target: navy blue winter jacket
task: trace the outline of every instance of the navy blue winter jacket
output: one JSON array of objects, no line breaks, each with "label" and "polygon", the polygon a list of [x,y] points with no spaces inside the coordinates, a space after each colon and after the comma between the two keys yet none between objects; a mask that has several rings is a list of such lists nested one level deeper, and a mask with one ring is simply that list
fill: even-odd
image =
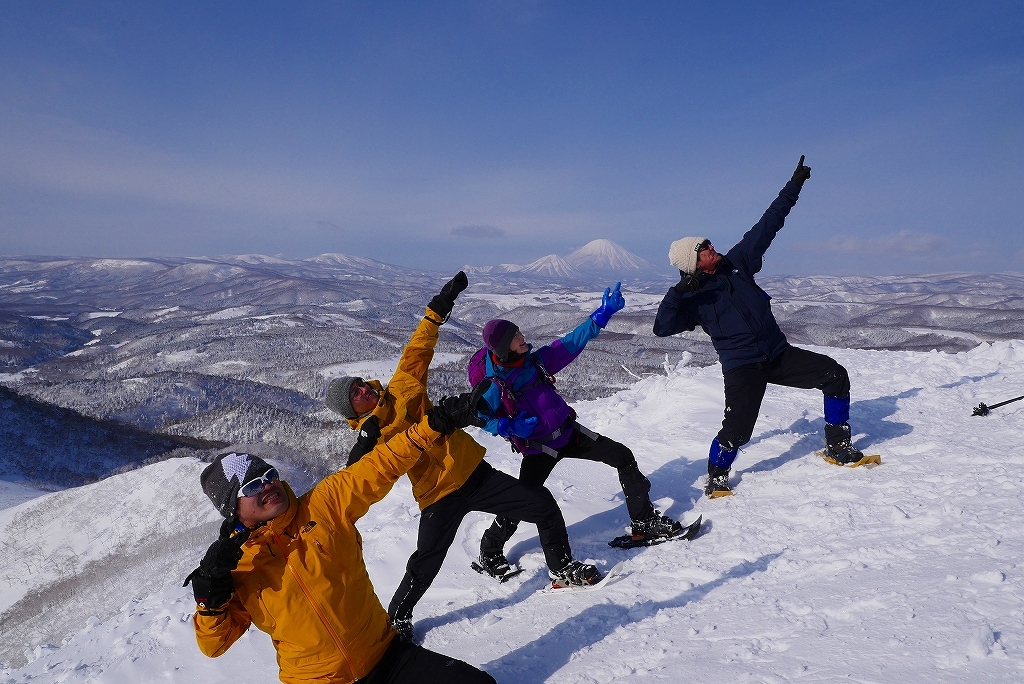
[{"label": "navy blue winter jacket", "polygon": [[778,326],[770,307],[770,296],[755,283],[754,276],[762,267],[762,258],[798,198],[802,183],[789,181],[762,217],[724,257],[713,275],[700,274],[701,288],[683,295],[674,288],[669,290],[661,303],[653,329],[654,335],[662,337],[693,329],[698,325],[711,337],[724,371],[743,365],[775,359],[789,344]]}]

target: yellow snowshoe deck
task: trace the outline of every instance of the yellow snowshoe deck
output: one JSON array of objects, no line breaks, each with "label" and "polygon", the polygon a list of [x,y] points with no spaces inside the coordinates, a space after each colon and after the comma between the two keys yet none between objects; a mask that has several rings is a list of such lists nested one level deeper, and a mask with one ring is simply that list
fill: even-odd
[{"label": "yellow snowshoe deck", "polygon": [[817,456],[822,457],[825,461],[834,465],[845,467],[858,467],[863,466],[872,467],[883,464],[879,454],[871,455],[864,455],[859,461],[847,464],[843,464],[828,456],[824,450],[815,452]]}]

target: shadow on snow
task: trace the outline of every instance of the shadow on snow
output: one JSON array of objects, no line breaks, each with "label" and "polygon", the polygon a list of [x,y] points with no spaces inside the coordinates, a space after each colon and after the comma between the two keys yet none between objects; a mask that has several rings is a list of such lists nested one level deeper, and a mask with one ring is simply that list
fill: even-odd
[{"label": "shadow on snow", "polygon": [[[884,419],[896,413],[899,400],[915,396],[920,392],[920,388],[913,388],[899,394],[852,402],[850,412],[851,425],[854,435],[864,435],[854,439],[855,446],[866,451],[872,446],[911,433],[914,428],[911,424]],[[744,469],[741,473],[763,472],[775,469],[790,461],[806,456],[824,447],[824,418],[812,420],[802,417],[787,428],[765,432],[752,439],[746,446],[750,446],[782,434],[792,434],[801,436],[790,448],[778,456],[760,461],[752,466]]]},{"label": "shadow on snow", "polygon": [[713,581],[688,589],[672,599],[658,602],[640,602],[629,606],[605,603],[590,606],[559,624],[537,639],[481,667],[498,679],[538,682],[545,681],[571,660],[574,654],[601,641],[621,627],[654,617],[660,610],[683,607],[703,599],[712,591],[730,581],[765,571],[771,562],[780,556],[781,552],[763,556],[755,561],[741,563]]}]

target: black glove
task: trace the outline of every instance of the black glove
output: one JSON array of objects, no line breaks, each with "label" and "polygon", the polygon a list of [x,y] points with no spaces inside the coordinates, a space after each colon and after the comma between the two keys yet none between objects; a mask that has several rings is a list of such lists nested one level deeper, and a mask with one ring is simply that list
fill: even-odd
[{"label": "black glove", "polygon": [[241,531],[235,531],[239,524],[237,518],[233,517],[222,522],[219,539],[213,542],[197,568],[185,580],[182,586],[186,586],[191,582],[197,604],[201,607],[199,613],[204,615],[217,614],[214,610],[222,606],[231,598],[234,588],[231,571],[235,569],[243,554],[241,547],[248,538],[251,531],[243,527]]},{"label": "black glove", "polygon": [[680,271],[681,280],[672,288],[680,294],[685,294],[699,290],[701,286],[700,280],[698,276],[694,274],[688,274],[681,270]]},{"label": "black glove", "polygon": [[453,307],[456,298],[468,285],[468,279],[465,272],[461,271],[443,286],[439,294],[434,296],[428,306],[436,313],[442,317],[443,321],[447,321]]},{"label": "black glove", "polygon": [[804,165],[805,156],[801,155],[800,159],[791,179],[792,182],[796,182],[801,184],[811,176],[811,168]]},{"label": "black glove", "polygon": [[471,392],[441,399],[439,405],[433,407],[426,412],[429,426],[436,431],[445,434],[451,434],[456,430],[472,425],[480,428],[487,422],[476,414],[479,412],[489,412],[489,408],[483,398],[483,394],[490,388],[491,382],[488,378],[475,385]]},{"label": "black glove", "polygon": [[381,434],[378,417],[374,415],[366,419],[362,424],[356,441],[350,452],[346,466],[350,466],[359,461],[360,458],[374,449]]}]

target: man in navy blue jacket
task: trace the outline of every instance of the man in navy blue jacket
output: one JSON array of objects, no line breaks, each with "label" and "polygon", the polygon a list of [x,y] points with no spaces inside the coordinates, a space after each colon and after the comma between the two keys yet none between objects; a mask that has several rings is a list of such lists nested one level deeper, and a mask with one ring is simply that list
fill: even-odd
[{"label": "man in navy blue jacket", "polygon": [[674,242],[669,251],[670,262],[680,270],[681,281],[667,292],[660,306],[654,327],[654,335],[667,336],[700,327],[711,337],[722,364],[725,389],[725,415],[721,429],[711,444],[705,493],[711,498],[731,495],[729,472],[739,447],[750,440],[766,388],[769,383],[792,387],[821,390],[824,395],[826,458],[837,465],[858,465],[865,456],[852,445],[849,423],[850,383],[846,369],[829,357],[789,345],[770,308],[770,297],[753,280],[762,267],[762,258],[798,198],[799,192],[811,172],[802,155],[794,174],[762,217],[725,256],[718,254],[708,238],[691,236]]}]

